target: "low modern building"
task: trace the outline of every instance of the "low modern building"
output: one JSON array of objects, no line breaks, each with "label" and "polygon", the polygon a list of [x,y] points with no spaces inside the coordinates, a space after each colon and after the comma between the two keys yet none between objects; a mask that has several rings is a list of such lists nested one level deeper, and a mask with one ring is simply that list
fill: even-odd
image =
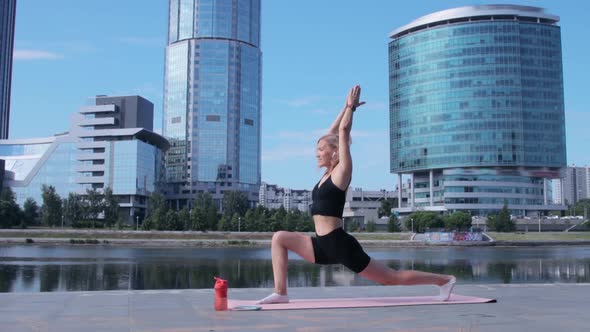
[{"label": "low modern building", "polygon": [[29,196],[42,205],[41,188],[43,184],[54,186],[58,194],[64,199],[71,192],[82,194],[92,188],[102,191],[109,186],[117,198],[121,209],[121,214],[127,222],[136,222],[136,217],[145,215],[148,195],[157,190],[164,180],[163,174],[164,153],[169,147],[167,139],[152,131],[153,115],[153,104],[140,96],[109,97],[105,96],[97,96],[93,105],[83,107],[71,116],[70,131],[49,137],[41,138],[0,140],[0,158],[5,160],[5,174],[4,185],[10,187],[15,193],[17,201],[21,206]]},{"label": "low modern building", "polygon": [[307,213],[310,211],[311,197],[311,192],[308,190],[298,190],[279,187],[279,186],[262,182],[259,191],[259,205],[263,206],[270,209],[277,209],[282,206],[287,210],[294,210],[296,209]]}]

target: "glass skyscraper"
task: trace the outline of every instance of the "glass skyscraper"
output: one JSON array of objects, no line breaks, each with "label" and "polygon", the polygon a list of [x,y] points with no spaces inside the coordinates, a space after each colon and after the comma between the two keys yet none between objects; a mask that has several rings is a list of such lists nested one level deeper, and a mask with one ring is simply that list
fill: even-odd
[{"label": "glass skyscraper", "polygon": [[261,175],[260,155],[261,95],[260,4],[260,0],[169,0],[168,45],[166,49],[163,134],[169,141],[171,146],[166,158],[167,197],[179,207],[184,206],[199,192],[210,192],[218,202],[224,191],[235,190],[247,192],[251,201],[257,201]]},{"label": "glass skyscraper", "polygon": [[502,208],[505,203],[514,215],[535,215],[539,212],[564,209],[551,203],[550,181],[560,177],[560,169],[566,166],[566,154],[561,44],[559,17],[547,13],[541,8],[510,5],[485,5],[455,8],[427,15],[393,31],[389,45],[391,172],[397,173],[401,187],[403,174],[407,176],[411,190],[410,198],[403,204],[401,198],[398,211],[403,213],[417,210],[438,211],[464,210],[476,215],[486,215]]},{"label": "glass skyscraper", "polygon": [[16,5],[16,0],[2,0],[0,3],[0,139],[6,139],[8,138],[11,85],[12,65],[14,38],[15,17]]}]

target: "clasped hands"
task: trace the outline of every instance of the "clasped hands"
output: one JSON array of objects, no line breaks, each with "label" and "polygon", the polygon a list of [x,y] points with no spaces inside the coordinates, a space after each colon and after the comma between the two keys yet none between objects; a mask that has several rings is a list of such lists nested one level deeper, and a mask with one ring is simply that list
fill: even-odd
[{"label": "clasped hands", "polygon": [[349,93],[346,99],[346,108],[350,108],[353,112],[355,111],[357,107],[361,106],[366,103],[364,101],[360,103],[360,97],[361,89],[360,85],[355,85],[349,92]]}]

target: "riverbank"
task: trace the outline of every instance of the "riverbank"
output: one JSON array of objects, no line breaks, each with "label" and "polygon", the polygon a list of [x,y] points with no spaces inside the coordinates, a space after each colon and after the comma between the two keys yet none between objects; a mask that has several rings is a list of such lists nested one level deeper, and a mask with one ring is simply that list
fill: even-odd
[{"label": "riverbank", "polygon": [[[160,231],[107,230],[101,229],[64,229],[39,228],[35,229],[20,229],[0,230],[0,244],[28,244],[81,245],[85,244],[94,245],[160,246],[226,247],[231,246],[255,246],[266,247],[270,245],[273,232],[238,232]],[[364,233],[352,233],[363,246],[373,247],[444,246],[539,246],[562,245],[590,245],[590,232],[502,233],[489,232],[485,233],[492,241],[458,241],[439,243],[432,243],[414,240],[413,234],[408,232],[396,233]]]}]

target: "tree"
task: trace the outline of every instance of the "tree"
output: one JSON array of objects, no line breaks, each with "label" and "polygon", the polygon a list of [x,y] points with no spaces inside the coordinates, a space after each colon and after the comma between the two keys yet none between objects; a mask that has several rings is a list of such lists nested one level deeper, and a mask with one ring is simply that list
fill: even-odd
[{"label": "tree", "polygon": [[111,227],[119,221],[120,214],[119,211],[119,203],[113,193],[111,188],[107,187],[104,191],[104,200],[103,204],[104,214],[104,222],[107,227]]},{"label": "tree", "polygon": [[16,202],[14,193],[11,188],[7,187],[2,189],[0,193],[0,228],[10,228],[19,224],[22,222],[22,212],[19,206]]},{"label": "tree", "polygon": [[467,230],[471,227],[472,219],[470,215],[464,212],[457,211],[451,214],[445,215],[443,218],[444,223],[447,230],[459,230],[457,231]]},{"label": "tree", "polygon": [[165,198],[160,193],[154,192],[149,196],[148,201],[147,213],[142,226],[143,230],[158,229],[162,228],[166,221],[166,216],[168,208]]},{"label": "tree", "polygon": [[62,220],[62,202],[61,198],[53,186],[43,184],[41,189],[43,202],[41,209],[42,221],[43,224],[49,226],[55,226],[60,224]]},{"label": "tree", "polygon": [[165,222],[158,225],[157,229],[160,230],[181,230],[181,222],[180,222],[178,213],[174,210],[170,209],[166,212],[165,218]]},{"label": "tree", "polygon": [[85,209],[86,219],[90,219],[94,229],[94,224],[100,214],[104,210],[103,195],[95,188],[90,189],[86,190],[85,202],[86,200]]},{"label": "tree", "polygon": [[79,223],[84,217],[84,207],[82,197],[75,193],[71,192],[67,195],[69,196],[63,200],[63,214],[65,223],[73,226],[77,228]]},{"label": "tree", "polygon": [[223,213],[228,215],[232,217],[234,213],[238,213],[239,216],[244,216],[249,206],[248,198],[246,194],[240,191],[225,191],[222,204],[223,209]]},{"label": "tree", "polygon": [[25,201],[23,205],[23,221],[24,227],[28,227],[29,226],[38,224],[39,220],[38,221],[39,215],[39,208],[36,202],[33,198],[29,197],[25,200]]},{"label": "tree", "polygon": [[[191,218],[195,218],[197,215],[202,217],[202,224],[199,223],[200,228],[197,228],[203,231],[208,229],[211,230],[216,230],[218,225],[217,206],[211,195],[207,192],[203,193],[198,193],[195,198],[193,206],[193,211],[195,211]],[[195,220],[196,219],[192,219],[194,224]]]},{"label": "tree", "polygon": [[231,216],[230,218],[227,214],[223,214],[223,215],[219,221],[217,227],[218,230],[221,231],[231,231]]},{"label": "tree", "polygon": [[400,228],[398,224],[398,220],[397,216],[392,214],[389,218],[387,226],[387,231],[390,232],[399,232],[400,230]]},{"label": "tree", "polygon": [[188,230],[191,223],[190,212],[187,205],[178,213],[178,218],[176,226],[173,230],[183,231],[184,230]]},{"label": "tree", "polygon": [[378,217],[380,218],[384,216],[388,217],[392,214],[391,211],[395,206],[397,206],[398,199],[396,198],[388,198],[382,201],[381,202],[381,206],[378,210]]},{"label": "tree", "polygon": [[203,210],[204,209],[194,206],[190,213],[190,225],[189,229],[192,230],[204,231],[208,228],[207,227],[205,214]]},{"label": "tree", "polygon": [[434,212],[429,212],[419,211],[413,213],[406,217],[404,222],[407,229],[412,229],[412,223],[415,232],[419,233],[423,233],[427,230],[433,228],[444,228],[444,223],[440,215]]},{"label": "tree", "polygon": [[572,206],[571,210],[574,216],[583,216],[587,219],[590,212],[590,199],[581,199]]},{"label": "tree", "polygon": [[487,225],[489,228],[498,232],[512,232],[516,230],[515,223],[511,219],[510,213],[505,203],[502,209],[498,214],[488,216]]}]

